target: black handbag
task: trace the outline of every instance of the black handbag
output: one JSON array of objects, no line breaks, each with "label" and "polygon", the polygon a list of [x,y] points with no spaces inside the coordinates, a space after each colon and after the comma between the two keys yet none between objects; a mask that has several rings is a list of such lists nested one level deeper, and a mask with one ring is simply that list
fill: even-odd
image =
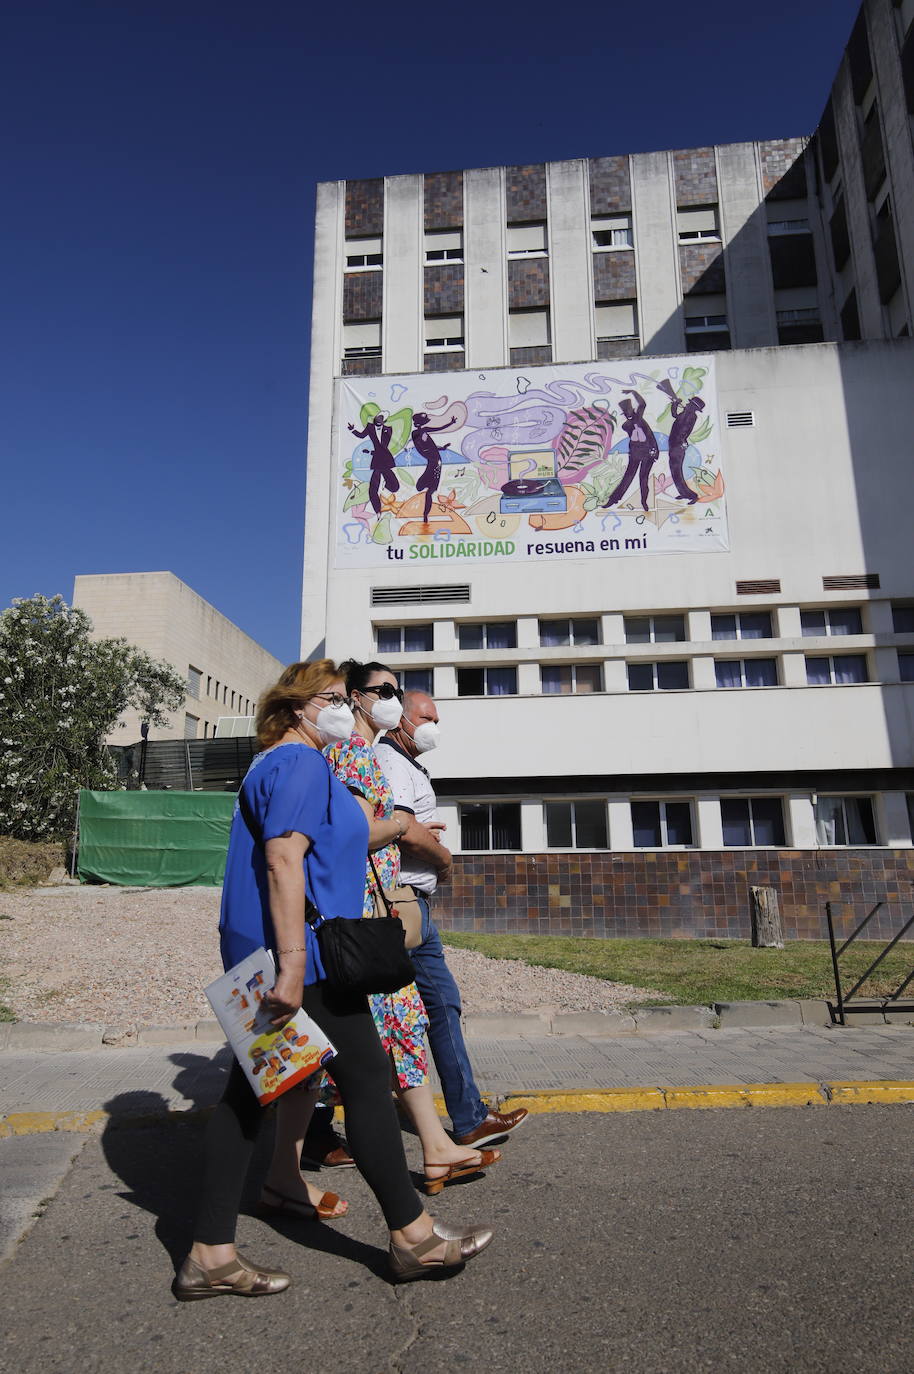
[{"label": "black handbag", "polygon": [[306,910],[306,917],[316,936],[328,985],[336,991],[358,995],[394,993],[415,980],[415,972],[405,948],[405,934],[402,922],[395,916],[373,919],[324,918],[309,900]]}]

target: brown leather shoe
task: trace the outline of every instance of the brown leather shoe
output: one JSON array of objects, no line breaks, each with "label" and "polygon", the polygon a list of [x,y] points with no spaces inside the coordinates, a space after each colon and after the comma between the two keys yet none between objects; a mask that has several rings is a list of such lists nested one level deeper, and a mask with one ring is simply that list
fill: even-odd
[{"label": "brown leather shoe", "polygon": [[458,1144],[479,1148],[505,1136],[517,1129],[525,1120],[529,1114],[527,1109],[522,1108],[503,1114],[490,1109],[485,1118],[472,1132],[455,1138]]},{"label": "brown leather shoe", "polygon": [[323,1158],[321,1162],[323,1167],[328,1168],[355,1168],[355,1162],[344,1147],[338,1147],[328,1152]]}]

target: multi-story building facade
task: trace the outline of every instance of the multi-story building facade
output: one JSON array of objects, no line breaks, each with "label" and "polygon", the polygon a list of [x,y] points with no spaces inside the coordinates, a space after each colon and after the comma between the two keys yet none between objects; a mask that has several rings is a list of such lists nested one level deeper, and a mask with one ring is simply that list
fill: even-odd
[{"label": "multi-story building facade", "polygon": [[[157,659],[167,662],[187,678],[187,694],[183,709],[174,714],[166,727],[150,727],[148,738],[152,740],[213,738],[219,718],[251,716],[260,693],[278,678],[283,665],[171,572],[87,575],[75,577],[73,604],[86,612],[92,620],[95,638],[123,638]],[[108,738],[107,743],[124,745],[140,740],[142,720],[132,708],[123,714],[123,722]]]},{"label": "multi-story building facade", "polygon": [[825,897],[905,899],[914,877],[914,588],[904,496],[912,449],[904,404],[914,381],[914,0],[865,0],[819,128],[812,137],[322,185],[318,194],[302,652],[379,658],[438,698],[444,742],[431,761],[458,863],[444,911],[454,925],[593,933],[746,933],[750,884],[776,886],[793,932],[819,935]]}]

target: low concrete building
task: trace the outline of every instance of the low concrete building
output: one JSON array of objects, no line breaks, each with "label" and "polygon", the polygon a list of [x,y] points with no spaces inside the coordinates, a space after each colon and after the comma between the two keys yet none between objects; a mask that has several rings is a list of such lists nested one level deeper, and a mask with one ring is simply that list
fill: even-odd
[{"label": "low concrete building", "polygon": [[[159,660],[167,661],[188,680],[184,707],[173,715],[167,727],[150,728],[149,739],[212,738],[219,717],[252,715],[259,694],[277,678],[284,665],[171,572],[82,575],[75,577],[73,603],[91,617],[96,638],[122,637]],[[108,743],[125,744],[140,740],[142,720],[135,710],[126,711],[121,724],[108,738]]]}]

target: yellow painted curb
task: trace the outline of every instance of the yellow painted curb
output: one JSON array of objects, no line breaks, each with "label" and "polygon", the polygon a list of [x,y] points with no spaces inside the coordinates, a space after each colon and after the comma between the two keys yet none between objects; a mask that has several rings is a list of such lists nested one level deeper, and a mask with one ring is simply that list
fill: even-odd
[{"label": "yellow painted curb", "polygon": [[824,1085],[830,1094],[832,1102],[839,1105],[876,1103],[914,1103],[914,1081],[862,1082],[829,1082]]},{"label": "yellow painted curb", "polygon": [[79,1112],[22,1112],[9,1114],[0,1123],[0,1136],[16,1136],[59,1131],[76,1132],[86,1132],[108,1119],[109,1114],[102,1110],[91,1110]]},{"label": "yellow painted curb", "polygon": [[533,1114],[572,1112],[595,1112],[602,1113],[650,1110],[662,1110],[665,1106],[663,1089],[651,1087],[568,1092],[546,1090],[508,1095],[502,1102],[502,1107],[508,1111],[523,1107]]}]

